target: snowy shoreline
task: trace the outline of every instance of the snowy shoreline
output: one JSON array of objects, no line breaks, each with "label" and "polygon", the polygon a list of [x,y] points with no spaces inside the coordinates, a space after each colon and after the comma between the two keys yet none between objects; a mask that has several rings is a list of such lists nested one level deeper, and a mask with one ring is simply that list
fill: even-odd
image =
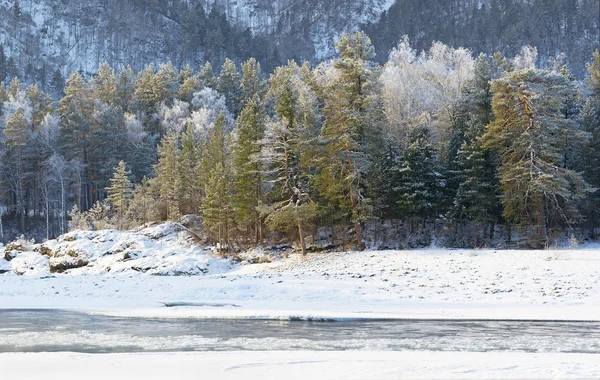
[{"label": "snowy shoreline", "polygon": [[240,379],[375,379],[379,380],[404,378],[419,379],[449,379],[512,378],[516,379],[531,378],[594,378],[600,376],[600,366],[597,355],[579,354],[482,353],[464,352],[389,352],[357,351],[335,352],[276,351],[272,352],[227,352],[148,354],[118,354],[92,355],[69,353],[20,354],[0,354],[0,366],[4,375],[11,379],[51,377],[65,379],[167,379],[171,378],[184,379]]},{"label": "snowy shoreline", "polygon": [[573,249],[534,251],[471,250],[425,249],[421,250],[312,253],[305,257],[298,255],[276,255],[261,251],[248,252],[240,256],[241,264],[214,255],[211,250],[189,241],[189,235],[175,224],[169,223],[135,231],[76,231],[41,245],[22,244],[21,250],[0,249],[0,268],[6,272],[0,275],[0,309],[65,309],[123,317],[178,318],[211,318],[328,320],[393,319],[450,319],[600,321],[600,248],[591,245]]},{"label": "snowy shoreline", "polygon": [[[502,251],[438,250],[313,254],[305,258],[294,256],[271,263],[235,266],[227,272],[194,276],[154,276],[136,272],[113,275],[99,274],[58,274],[51,277],[0,275],[0,309],[65,309],[123,317],[178,318],[246,318],[326,320],[371,319],[451,319],[570,320],[583,321],[600,320],[600,250],[589,249],[562,251]],[[185,305],[178,307],[166,307],[165,302]]]}]

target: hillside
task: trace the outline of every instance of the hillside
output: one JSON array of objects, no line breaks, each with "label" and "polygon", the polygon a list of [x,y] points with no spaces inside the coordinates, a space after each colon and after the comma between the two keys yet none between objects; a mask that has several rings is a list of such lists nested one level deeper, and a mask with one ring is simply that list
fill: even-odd
[{"label": "hillside", "polygon": [[136,72],[150,62],[163,63],[170,60],[182,68],[187,63],[196,67],[208,60],[218,67],[226,56],[241,60],[254,56],[269,70],[291,58],[316,62],[334,55],[334,41],[342,32],[365,29],[373,40],[378,52],[378,61],[385,62],[388,53],[405,33],[419,50],[426,49],[436,40],[455,46],[466,46],[475,53],[500,51],[510,56],[516,54],[523,44],[538,46],[542,64],[562,52],[567,54],[572,72],[583,78],[586,63],[598,44],[598,2],[593,0],[522,1],[518,0],[493,1],[455,0],[442,2],[414,0],[340,0],[328,1],[304,0],[220,0],[213,2],[198,0],[159,2],[135,0],[119,1],[67,0],[59,2],[47,0],[0,0],[0,41],[9,57],[14,59],[19,76],[46,87],[51,82],[57,68],[63,76],[75,70],[95,74],[99,64],[106,61],[115,67],[131,66]]}]

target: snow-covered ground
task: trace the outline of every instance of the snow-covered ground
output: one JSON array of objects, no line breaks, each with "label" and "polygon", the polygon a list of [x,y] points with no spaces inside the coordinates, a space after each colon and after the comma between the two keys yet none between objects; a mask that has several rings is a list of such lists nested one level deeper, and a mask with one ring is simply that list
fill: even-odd
[{"label": "snow-covered ground", "polygon": [[113,380],[128,379],[223,379],[261,379],[329,379],[359,380],[414,379],[474,379],[489,378],[500,379],[519,378],[598,378],[600,374],[600,362],[597,355],[573,354],[478,353],[410,352],[221,352],[223,353],[159,354],[129,355],[125,354],[95,355],[48,353],[44,354],[0,354],[0,368],[5,379],[109,379]]},{"label": "snow-covered ground", "polygon": [[[600,320],[600,248],[592,246],[554,251],[517,251],[432,249],[408,251],[354,252],[282,256],[273,256],[257,251],[241,257],[247,261],[238,264],[214,255],[211,250],[193,244],[189,234],[173,223],[130,232],[75,232],[39,246],[21,242],[21,246],[8,245],[0,251],[0,309],[25,308],[48,308],[71,309],[116,316],[182,318],[348,319],[413,318],[576,320]],[[588,377],[600,376],[599,355],[563,354],[424,352],[275,352],[256,352],[130,355],[32,354],[0,354],[1,377],[36,379],[49,372],[61,378],[144,378],[197,378],[200,370],[203,378],[288,378],[377,378]],[[273,261],[265,264],[248,264],[257,261]]]},{"label": "snow-covered ground", "polygon": [[[435,249],[408,251],[357,252],[314,254],[304,257],[292,255],[288,258],[270,258],[274,262],[266,264],[235,264],[189,242],[189,235],[175,225],[166,224],[130,233],[112,231],[72,233],[39,246],[30,246],[23,252],[14,252],[11,262],[0,258],[0,270],[8,271],[0,277],[0,308],[67,308],[131,316],[187,317],[327,318],[466,318],[600,320],[600,250],[592,247],[571,250],[537,251],[451,250]],[[76,266],[78,259],[86,266],[50,274],[51,264],[62,271],[66,264]],[[164,303],[175,303],[175,307],[166,308]],[[7,255],[0,247],[0,257]]]}]

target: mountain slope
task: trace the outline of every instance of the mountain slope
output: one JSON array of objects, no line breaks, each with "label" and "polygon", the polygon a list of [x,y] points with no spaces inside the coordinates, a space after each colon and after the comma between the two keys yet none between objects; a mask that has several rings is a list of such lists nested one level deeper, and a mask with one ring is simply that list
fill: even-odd
[{"label": "mountain slope", "polygon": [[319,61],[335,55],[334,41],[342,32],[365,29],[374,41],[380,62],[384,62],[390,49],[406,34],[418,50],[426,49],[436,40],[455,46],[466,46],[475,53],[500,51],[512,57],[524,44],[538,46],[542,65],[562,52],[567,54],[569,67],[578,78],[585,76],[585,64],[599,45],[599,4],[596,0],[409,0],[79,0],[0,0],[0,41],[9,57],[15,60],[19,76],[29,82],[39,82],[44,88],[57,68],[65,76],[74,69],[91,74],[96,72],[99,63],[106,61],[116,67],[131,65],[135,71],[150,63],[162,63],[171,60],[179,67],[189,63],[196,68],[208,59],[217,67],[229,56],[240,62],[254,55],[267,71],[289,59]]}]

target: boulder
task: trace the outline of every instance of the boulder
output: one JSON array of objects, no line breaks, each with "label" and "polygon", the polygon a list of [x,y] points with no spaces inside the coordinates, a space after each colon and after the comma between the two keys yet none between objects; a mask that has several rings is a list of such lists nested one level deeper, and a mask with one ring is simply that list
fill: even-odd
[{"label": "boulder", "polygon": [[54,252],[53,256],[50,259],[49,267],[51,273],[63,273],[67,271],[67,270],[84,267],[89,264],[89,260],[88,256],[85,252],[81,250],[76,250],[70,249],[63,252]]}]

